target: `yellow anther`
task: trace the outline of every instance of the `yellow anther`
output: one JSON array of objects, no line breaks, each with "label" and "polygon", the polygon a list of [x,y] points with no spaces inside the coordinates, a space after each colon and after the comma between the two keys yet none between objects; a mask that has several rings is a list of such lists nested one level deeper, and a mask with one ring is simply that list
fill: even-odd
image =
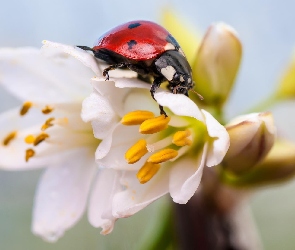
[{"label": "yellow anther", "polygon": [[35,140],[35,137],[32,135],[27,135],[29,136],[25,137],[25,142],[28,144],[33,144]]},{"label": "yellow anther", "polygon": [[48,139],[49,135],[45,133],[42,133],[36,137],[34,141],[34,146],[36,146],[46,139],[47,137]]},{"label": "yellow anther", "polygon": [[140,160],[142,156],[144,156],[148,151],[146,147],[147,144],[145,140],[144,139],[140,139],[139,141],[134,144],[131,148],[129,148],[125,154],[125,158],[128,163],[128,164],[132,164]]},{"label": "yellow anther", "polygon": [[53,108],[47,105],[42,109],[42,113],[44,114],[48,114],[52,112],[53,110]]},{"label": "yellow anther", "polygon": [[177,145],[178,146],[182,146],[191,145],[192,143],[193,142],[189,139],[187,137],[191,135],[191,134],[190,130],[186,130],[184,131],[178,131],[173,135],[173,139],[172,140],[173,144]]},{"label": "yellow anther", "polygon": [[150,119],[149,119],[145,121],[140,125],[139,132],[143,134],[151,134],[159,132],[167,128],[168,124],[170,121],[170,117],[166,117],[165,115],[160,115],[160,116]]},{"label": "yellow anther", "polygon": [[25,102],[21,108],[20,113],[21,116],[25,115],[29,110],[32,106],[33,104],[33,103],[28,101],[26,102]]},{"label": "yellow anther", "polygon": [[14,131],[10,133],[3,139],[3,142],[2,142],[4,146],[10,145],[8,144],[16,137],[17,133],[17,131]]},{"label": "yellow anther", "polygon": [[42,124],[41,130],[44,131],[48,128],[54,125],[51,123],[56,119],[54,118],[50,118],[48,119],[47,119],[43,125]]},{"label": "yellow anther", "polygon": [[27,163],[29,159],[35,155],[35,151],[32,149],[27,149],[26,152],[25,159]]},{"label": "yellow anther", "polygon": [[143,184],[147,182],[157,173],[160,168],[160,164],[150,163],[152,162],[146,162],[137,173],[137,177],[140,183]]},{"label": "yellow anther", "polygon": [[137,111],[133,111],[128,113],[121,119],[121,123],[124,125],[139,125],[143,122],[148,119],[154,118],[154,113],[153,113],[149,111],[139,110]]},{"label": "yellow anther", "polygon": [[178,151],[175,151],[177,150],[167,148],[167,149],[160,150],[160,151],[150,156],[148,160],[146,161],[153,163],[160,163],[165,162],[174,158],[178,155]]}]

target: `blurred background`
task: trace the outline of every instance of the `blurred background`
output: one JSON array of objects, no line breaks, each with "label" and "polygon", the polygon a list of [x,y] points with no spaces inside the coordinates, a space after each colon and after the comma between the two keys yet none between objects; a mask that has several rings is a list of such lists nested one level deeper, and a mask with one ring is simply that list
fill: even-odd
[{"label": "blurred background", "polygon": [[[211,0],[204,1],[196,0],[181,0],[167,1],[155,0],[143,1],[127,0],[123,1],[115,0],[85,0],[81,1],[75,0],[52,1],[34,0],[29,1],[21,0],[13,0],[2,2],[0,10],[0,30],[1,34],[0,47],[15,47],[28,46],[41,47],[41,42],[45,39],[66,44],[91,46],[97,38],[106,31],[115,26],[124,22],[137,19],[144,19],[159,22],[164,8],[172,8],[179,18],[192,27],[194,32],[202,36],[211,22],[222,21],[234,27],[238,32],[243,45],[243,59],[236,85],[227,107],[227,117],[229,118],[246,111],[254,104],[260,101],[274,90],[281,76],[291,59],[295,42],[294,14],[295,2],[291,0],[263,0],[259,1]],[[28,249],[137,249],[144,240],[145,235],[156,227],[160,220],[163,209],[166,205],[165,199],[156,203],[133,217],[129,219],[123,219],[117,224],[113,234],[106,236],[99,235],[99,230],[93,228],[88,224],[86,216],[74,228],[69,230],[63,238],[54,244],[47,243],[32,235],[30,231],[31,216],[34,194],[41,170],[28,172],[10,172],[0,171],[0,250]],[[251,206],[265,249],[295,249],[295,180],[279,186],[265,188],[254,194],[251,200]],[[273,109],[280,132],[295,142],[294,121],[290,120],[295,107],[290,101],[287,106]],[[0,112],[20,104],[0,87]]]}]

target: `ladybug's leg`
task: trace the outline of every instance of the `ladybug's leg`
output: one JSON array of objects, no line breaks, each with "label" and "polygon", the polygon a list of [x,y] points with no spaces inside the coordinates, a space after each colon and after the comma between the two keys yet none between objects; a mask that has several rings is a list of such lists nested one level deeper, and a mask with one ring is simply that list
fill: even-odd
[{"label": "ladybug's leg", "polygon": [[103,72],[103,76],[106,77],[106,81],[109,80],[109,76],[108,71],[113,70],[118,68],[127,67],[129,66],[129,63],[125,63],[124,62],[116,64],[115,64],[108,66],[110,67],[105,68]]},{"label": "ladybug's leg", "polygon": [[[155,97],[154,96],[154,95],[156,91],[165,80],[165,78],[161,76],[162,77],[159,77],[155,78],[150,89],[150,91],[152,98],[156,101]],[[166,118],[167,116],[167,115],[163,108],[163,106],[159,105],[160,113],[161,115],[164,114]]]}]

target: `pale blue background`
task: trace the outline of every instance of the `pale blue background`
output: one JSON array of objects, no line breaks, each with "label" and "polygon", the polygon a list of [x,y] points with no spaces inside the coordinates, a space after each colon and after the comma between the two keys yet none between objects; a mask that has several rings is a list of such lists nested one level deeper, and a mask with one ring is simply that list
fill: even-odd
[{"label": "pale blue background", "polygon": [[[223,21],[234,27],[238,32],[244,46],[244,52],[243,61],[237,83],[234,90],[233,95],[227,107],[229,118],[245,110],[272,91],[289,59],[295,44],[295,2],[291,0],[249,0],[245,1],[227,0],[208,0],[204,1],[196,0],[167,1],[151,0],[147,1],[115,0],[110,1],[92,0],[76,1],[72,0],[60,1],[56,0],[46,1],[39,1],[12,0],[1,3],[0,14],[0,46],[33,46],[40,47],[43,39],[69,44],[91,45],[103,32],[123,22],[134,19],[147,19],[157,21],[164,6],[172,6],[179,14],[183,18],[202,34],[212,22]],[[83,237],[83,243],[89,236],[88,244],[85,249],[95,249],[98,243],[106,239],[98,236],[98,231],[90,227],[85,220],[72,230],[56,245],[51,245],[43,242],[30,234],[30,220],[34,189],[41,171],[18,173],[0,172],[0,249],[46,249],[77,249],[81,249],[79,236]],[[255,216],[257,220],[266,249],[295,249],[295,238],[293,233],[295,229],[295,184],[291,183],[283,187],[262,192],[255,196],[252,203]],[[1,90],[0,95],[0,111],[19,104],[13,98],[9,97],[5,91]],[[122,249],[129,249],[132,245],[131,239],[129,243],[123,242]],[[127,229],[128,233],[132,235],[132,229]],[[291,137],[295,138],[295,132]]]}]

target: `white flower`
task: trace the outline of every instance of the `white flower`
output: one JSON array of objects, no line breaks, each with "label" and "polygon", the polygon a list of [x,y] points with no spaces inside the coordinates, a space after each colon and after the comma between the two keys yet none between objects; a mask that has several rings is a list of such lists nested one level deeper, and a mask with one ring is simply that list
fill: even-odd
[{"label": "white flower", "polygon": [[[40,181],[36,194],[32,229],[34,233],[49,241],[54,241],[63,235],[66,230],[75,224],[84,212],[89,194],[88,219],[93,226],[102,228],[102,234],[111,233],[117,218],[130,216],[165,194],[169,192],[175,202],[186,203],[195,192],[201,180],[203,167],[217,165],[223,158],[229,146],[229,137],[225,129],[207,111],[201,110],[187,97],[159,91],[155,96],[159,104],[163,105],[169,117],[162,116],[154,117],[159,112],[158,105],[151,97],[149,91],[150,85],[133,78],[135,72],[121,71],[126,78],[115,78],[115,82],[93,77],[92,84],[94,90],[91,94],[89,79],[95,75],[100,75],[100,69],[92,55],[73,47],[49,42],[45,42],[44,57],[35,49],[4,49],[0,51],[0,83],[24,103],[20,111],[15,109],[1,115],[0,120],[2,144],[0,148],[0,166],[4,169],[27,169],[39,167],[47,167]],[[71,54],[83,63],[86,67],[66,54]],[[80,116],[82,101],[87,95],[82,110],[82,120]],[[135,123],[140,125],[140,134]]]},{"label": "white flower", "polygon": [[[12,109],[0,115],[0,138],[1,142],[0,149],[0,168],[8,170],[24,170],[43,167],[47,168],[40,180],[35,198],[32,227],[34,233],[49,241],[55,241],[64,234],[65,230],[73,226],[81,217],[84,213],[92,181],[96,181],[91,193],[92,200],[98,199],[93,208],[89,206],[90,215],[93,209],[102,213],[104,212],[104,205],[115,188],[112,183],[119,183],[113,179],[116,174],[109,175],[115,171],[109,170],[97,173],[97,165],[94,159],[94,152],[100,141],[93,137],[92,129],[90,125],[83,122],[80,116],[82,101],[91,91],[90,78],[100,72],[95,59],[91,55],[73,47],[47,42],[43,51],[47,56],[42,55],[39,50],[31,48],[7,49],[0,49],[0,84],[8,90],[21,101],[24,102],[21,108]],[[114,221],[107,220],[106,226],[102,228],[108,231]],[[91,68],[85,67],[77,60],[63,52],[64,51],[71,54]],[[102,184],[104,189],[99,188]],[[100,216],[104,223],[105,220]],[[90,216],[90,222],[93,223]]]},{"label": "white flower", "polygon": [[[165,194],[170,193],[173,201],[181,204],[186,203],[195,193],[200,183],[204,166],[213,166],[220,163],[229,147],[229,137],[224,127],[217,122],[208,112],[199,109],[194,102],[185,96],[160,91],[154,95],[158,103],[165,107],[168,117],[163,115],[157,116],[159,109],[157,103],[151,98],[149,90],[150,85],[136,80],[122,78],[107,82],[96,78],[92,81],[94,92],[83,101],[82,117],[85,122],[91,121],[95,136],[99,137],[101,132],[105,130],[105,119],[114,123],[109,126],[110,130],[96,151],[96,159],[98,164],[105,169],[113,169],[122,174],[119,182],[124,186],[124,190],[116,193],[110,205],[109,213],[118,218],[131,216]],[[108,117],[102,120],[101,117]]]}]

